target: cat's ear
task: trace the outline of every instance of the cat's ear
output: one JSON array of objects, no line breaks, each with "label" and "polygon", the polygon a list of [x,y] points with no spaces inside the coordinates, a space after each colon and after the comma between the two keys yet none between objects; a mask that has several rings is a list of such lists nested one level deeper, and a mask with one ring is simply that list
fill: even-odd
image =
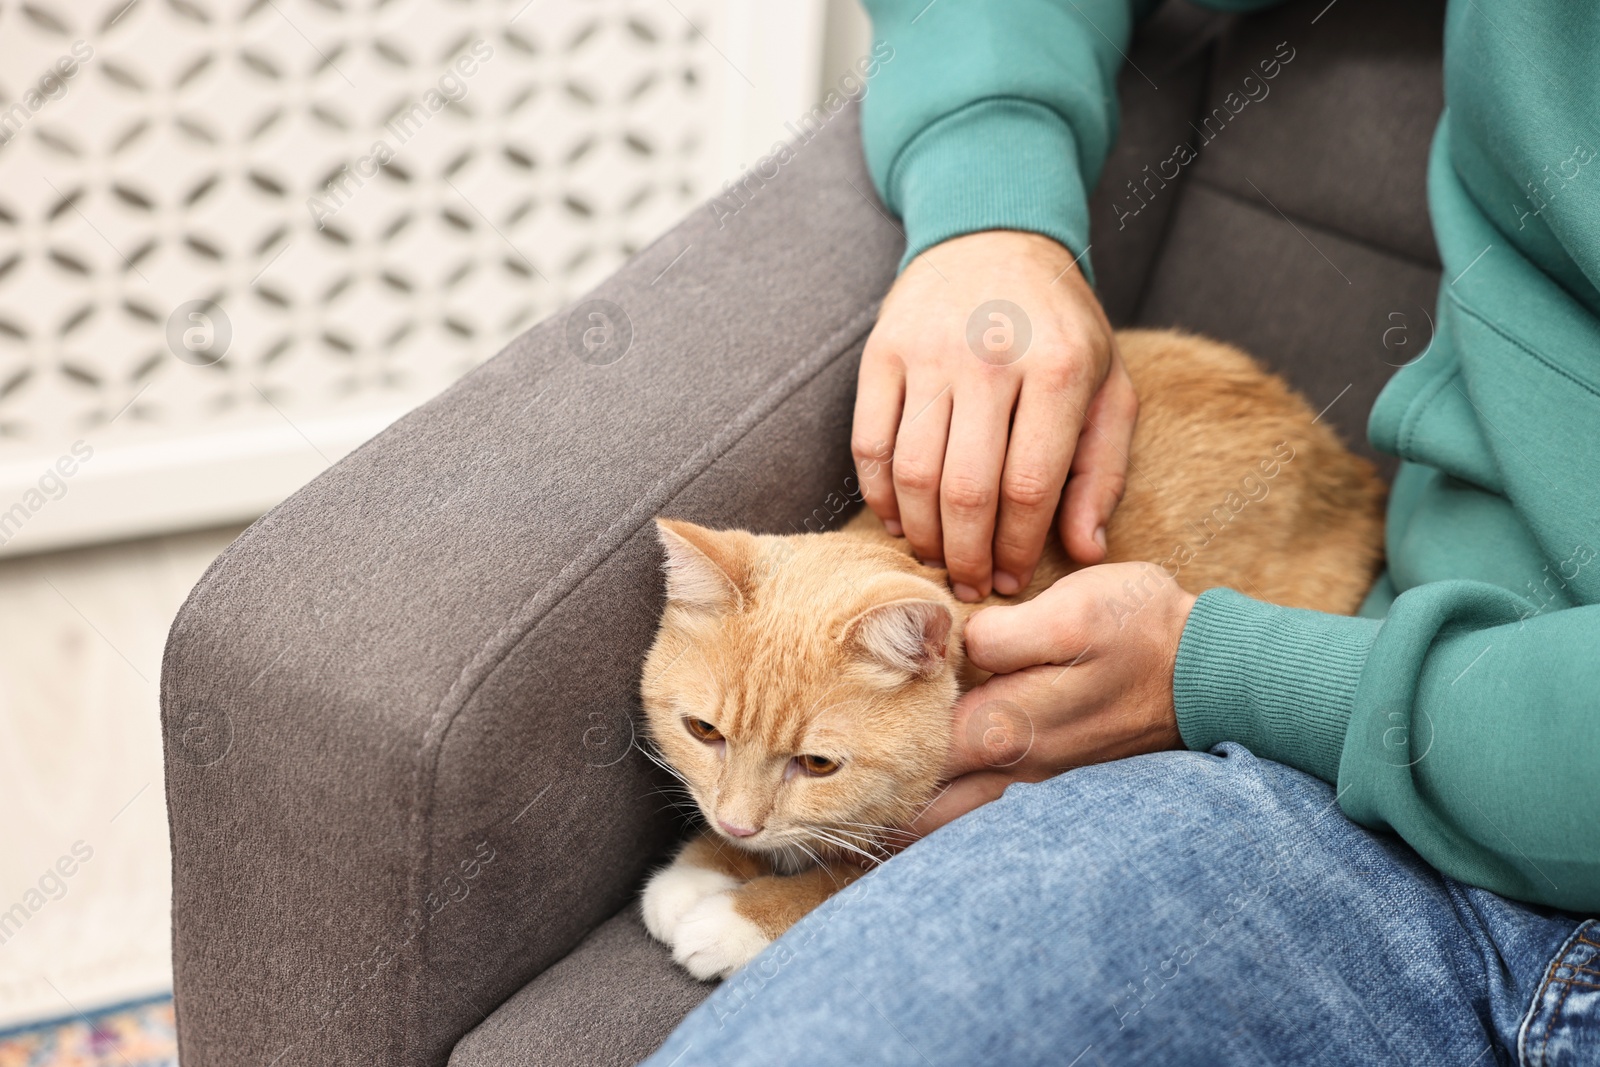
[{"label": "cat's ear", "polygon": [[873,661],[894,671],[916,676],[930,675],[942,668],[946,660],[948,640],[952,625],[952,614],[946,605],[936,600],[919,598],[901,598],[878,604],[856,615],[846,626],[845,639]]},{"label": "cat's ear", "polygon": [[755,541],[752,535],[742,531],[715,531],[684,521],[658,518],[656,522],[659,536],[666,554],[664,566],[668,601],[699,609],[721,612],[736,612],[744,606]]}]

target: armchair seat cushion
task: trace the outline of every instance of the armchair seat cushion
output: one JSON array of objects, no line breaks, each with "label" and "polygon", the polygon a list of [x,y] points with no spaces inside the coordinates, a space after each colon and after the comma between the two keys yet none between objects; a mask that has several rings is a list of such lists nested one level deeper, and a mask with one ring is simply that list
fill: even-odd
[{"label": "armchair seat cushion", "polygon": [[450,1067],[565,1067],[578,1062],[589,1067],[629,1067],[650,1054],[682,1019],[715,988],[693,978],[674,963],[667,949],[647,934],[635,905],[631,904],[596,929],[569,954],[517,992],[459,1042],[449,1060]]}]

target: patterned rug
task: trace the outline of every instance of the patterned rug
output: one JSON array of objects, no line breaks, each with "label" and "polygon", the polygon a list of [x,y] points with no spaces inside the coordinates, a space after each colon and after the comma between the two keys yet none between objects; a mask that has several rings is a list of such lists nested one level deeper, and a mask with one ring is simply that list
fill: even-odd
[{"label": "patterned rug", "polygon": [[173,1005],[170,995],[154,999],[112,1007],[87,1016],[77,1016],[0,1032],[0,1067],[177,1067],[177,1057]]}]

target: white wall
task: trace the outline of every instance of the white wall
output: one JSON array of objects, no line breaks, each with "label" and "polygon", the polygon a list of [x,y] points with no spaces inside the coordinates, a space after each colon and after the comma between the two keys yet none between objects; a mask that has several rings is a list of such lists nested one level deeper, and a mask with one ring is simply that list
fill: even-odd
[{"label": "white wall", "polygon": [[[39,0],[0,8],[0,87],[12,109],[0,170],[0,556],[251,518],[605,276],[760,156],[817,97],[824,59],[826,0],[403,0],[341,12],[308,0],[268,5],[139,3],[111,22],[120,5]],[[323,184],[343,167],[356,172],[335,196]],[[380,140],[395,157],[378,173],[372,147]],[[424,108],[402,126],[385,124],[414,105]],[[185,304],[211,300],[193,320]],[[434,114],[428,106],[466,93]]]}]

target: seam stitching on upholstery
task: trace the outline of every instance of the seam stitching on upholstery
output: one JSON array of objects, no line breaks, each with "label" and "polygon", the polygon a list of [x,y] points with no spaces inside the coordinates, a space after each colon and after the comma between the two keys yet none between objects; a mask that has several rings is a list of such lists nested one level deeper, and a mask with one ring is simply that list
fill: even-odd
[{"label": "seam stitching on upholstery", "polygon": [[[1300,224],[1314,228],[1325,234],[1403,262],[1408,265],[1443,275],[1441,266],[1420,260],[1414,256],[1320,221],[1296,214],[1287,216]],[[1195,174],[1190,181],[1206,189],[1243,205],[1252,207],[1264,214],[1272,216],[1275,212],[1235,190],[1220,184],[1214,179]]]},{"label": "seam stitching on upholstery", "polygon": [[[416,896],[431,864],[431,830],[438,758],[444,739],[462,709],[523,640],[589,576],[621,548],[659,511],[660,507],[694,483],[726,453],[783,406],[785,402],[852,349],[870,330],[879,309],[875,301],[836,330],[811,358],[791,368],[722,429],[658,482],[545,584],[523,601],[469,660],[437,706],[416,751],[408,849],[415,857],[407,896]],[[419,992],[432,941],[431,930],[425,927],[406,980],[408,1009],[402,1023],[404,1051],[416,1047],[411,1006]]]},{"label": "seam stitching on upholstery", "polygon": [[[1131,311],[1134,322],[1141,322],[1143,310],[1161,261],[1165,256],[1180,213],[1183,209],[1189,185],[1196,175],[1187,172],[1187,168],[1181,168],[1178,176],[1170,181],[1175,187],[1174,196],[1162,220],[1154,249],[1146,265]],[[1198,116],[1217,66],[1218,39],[1229,29],[1233,16],[1219,16],[1181,59],[1173,62],[1168,69],[1173,72],[1185,62],[1198,58],[1204,63],[1199,78],[1199,88],[1191,114],[1191,122]],[[1203,156],[1205,149],[1202,145],[1196,156],[1196,163]]]}]

